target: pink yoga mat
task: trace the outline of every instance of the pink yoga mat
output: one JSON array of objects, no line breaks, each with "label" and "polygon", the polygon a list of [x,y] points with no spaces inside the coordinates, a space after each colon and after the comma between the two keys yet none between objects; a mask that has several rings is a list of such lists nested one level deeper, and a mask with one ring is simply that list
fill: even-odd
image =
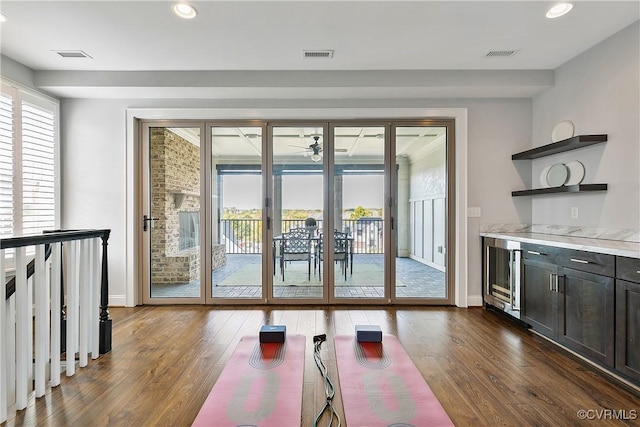
[{"label": "pink yoga mat", "polygon": [[449,426],[454,425],[396,337],[391,335],[383,335],[383,343],[358,343],[353,336],[336,336],[334,340],[337,360],[340,388],[348,427],[359,427],[396,426],[400,427]]},{"label": "pink yoga mat", "polygon": [[301,335],[287,335],[285,344],[277,343],[260,344],[257,336],[246,336],[241,339],[230,359],[227,363],[193,423],[193,426],[223,427],[230,426],[290,427],[299,427],[301,423],[301,410],[303,382],[305,337]]}]

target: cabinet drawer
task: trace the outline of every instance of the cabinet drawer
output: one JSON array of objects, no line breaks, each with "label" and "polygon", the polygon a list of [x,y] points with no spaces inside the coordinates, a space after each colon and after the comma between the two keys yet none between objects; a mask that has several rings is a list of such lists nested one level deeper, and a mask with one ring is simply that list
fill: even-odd
[{"label": "cabinet drawer", "polygon": [[615,269],[615,256],[611,255],[592,252],[572,250],[568,249],[562,249],[558,254],[555,260],[557,264],[573,269],[597,274],[610,277],[614,277]]},{"label": "cabinet drawer", "polygon": [[618,256],[616,259],[616,277],[622,279],[627,280],[633,282],[640,283],[640,259],[623,257]]},{"label": "cabinet drawer", "polygon": [[530,244],[521,244],[522,256],[523,258],[537,261],[546,262],[550,262],[555,263],[560,249],[554,247],[542,245]]}]

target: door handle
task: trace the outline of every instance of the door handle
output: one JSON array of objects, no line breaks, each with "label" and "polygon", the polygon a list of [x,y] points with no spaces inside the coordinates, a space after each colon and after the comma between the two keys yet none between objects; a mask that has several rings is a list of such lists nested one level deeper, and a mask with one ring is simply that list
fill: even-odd
[{"label": "door handle", "polygon": [[149,224],[152,228],[153,227],[153,223],[154,221],[160,219],[158,218],[150,217],[146,215],[143,215],[143,231],[148,231],[149,227]]}]

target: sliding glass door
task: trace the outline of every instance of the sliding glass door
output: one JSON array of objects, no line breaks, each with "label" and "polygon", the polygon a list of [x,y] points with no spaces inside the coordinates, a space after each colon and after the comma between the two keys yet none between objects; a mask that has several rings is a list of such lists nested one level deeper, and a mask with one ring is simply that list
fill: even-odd
[{"label": "sliding glass door", "polygon": [[211,219],[209,230],[211,254],[206,257],[211,260],[211,278],[207,295],[215,301],[245,301],[250,300],[263,301],[265,293],[263,276],[264,254],[263,188],[264,176],[262,171],[264,130],[262,126],[217,125],[208,127],[210,131],[210,152],[205,155],[211,160],[209,169],[211,193],[210,205]]},{"label": "sliding glass door", "polygon": [[385,279],[385,259],[388,255],[385,250],[385,214],[389,213],[385,206],[385,141],[388,135],[386,127],[379,125],[336,125],[333,129],[334,155],[332,168],[334,237],[333,241],[334,263],[332,295],[336,301],[351,301],[355,300],[377,302],[388,300],[389,288]]},{"label": "sliding glass door", "polygon": [[453,182],[450,162],[453,157],[451,137],[453,125],[451,121],[432,122],[426,121],[421,123],[392,126],[393,136],[392,155],[395,160],[395,166],[392,170],[392,179],[397,203],[394,213],[397,225],[394,233],[396,254],[391,263],[394,267],[392,300],[397,302],[422,303],[427,301],[444,304],[451,303],[453,297],[447,270],[449,266],[447,253],[453,240],[449,235],[449,220],[453,199],[451,190]]},{"label": "sliding glass door", "polygon": [[326,294],[322,271],[322,256],[325,244],[323,240],[327,220],[325,208],[325,201],[327,190],[324,170],[328,153],[326,142],[326,126],[309,124],[294,125],[276,125],[268,127],[272,150],[271,179],[271,191],[269,197],[272,203],[271,249],[273,272],[269,298],[275,301],[293,301],[326,302]]},{"label": "sliding glass door", "polygon": [[266,122],[262,121],[149,123],[143,125],[143,147],[145,166],[140,234],[144,243],[145,275],[141,289],[144,303],[366,303],[449,304],[453,302],[451,261],[453,237],[451,229],[453,206],[453,120],[421,120],[417,121],[316,122]]},{"label": "sliding glass door", "polygon": [[177,122],[160,126],[144,125],[142,143],[145,177],[143,181],[143,212],[140,223],[141,240],[145,246],[142,297],[143,303],[200,303],[205,301],[201,286],[202,219],[201,188],[201,163],[200,147],[204,129],[201,125]]}]

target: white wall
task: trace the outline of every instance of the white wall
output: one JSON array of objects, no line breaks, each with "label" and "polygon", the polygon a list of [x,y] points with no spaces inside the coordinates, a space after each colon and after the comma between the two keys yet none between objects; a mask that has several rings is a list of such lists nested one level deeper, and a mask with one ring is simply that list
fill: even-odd
[{"label": "white wall", "polygon": [[481,218],[468,218],[468,286],[469,304],[480,305],[482,301],[481,292],[481,265],[482,260],[481,251],[480,224],[509,223],[529,223],[531,219],[531,201],[527,198],[512,198],[510,193],[514,190],[524,189],[530,182],[530,169],[513,163],[511,159],[511,154],[531,148],[531,100],[493,100],[471,106],[468,115],[469,136],[468,141],[468,174],[467,203],[468,207],[481,207]]},{"label": "white wall", "polygon": [[[532,222],[538,224],[572,225],[640,229],[640,129],[639,125],[640,109],[640,23],[637,22],[556,69],[556,85],[533,99],[533,147],[550,143],[552,130],[556,123],[563,120],[571,120],[575,124],[576,134],[609,134],[607,143],[534,160],[532,174],[535,183],[538,179],[541,169],[550,164],[578,160],[584,164],[586,171],[584,183],[608,183],[608,192],[567,195],[535,196],[532,200]],[[570,217],[571,207],[579,207],[579,216],[576,220]]]},{"label": "white wall", "polygon": [[99,100],[62,100],[61,105],[61,169],[62,191],[62,228],[67,229],[85,228],[102,229],[111,229],[108,249],[110,305],[125,305],[126,239],[126,199],[125,114],[123,101]]},{"label": "white wall", "polygon": [[[160,108],[168,105],[187,108],[192,105],[192,101],[67,99],[61,105],[63,119],[63,226],[68,227],[103,227],[112,229],[112,237],[109,249],[111,305],[124,305],[125,277],[132,261],[126,259],[126,250],[132,237],[127,236],[126,214],[131,207],[127,206],[126,169],[127,159],[125,110],[130,107]],[[468,271],[469,303],[478,305],[481,301],[480,239],[478,229],[480,222],[519,222],[528,220],[527,212],[523,215],[510,196],[511,190],[525,186],[510,159],[511,153],[530,147],[531,123],[531,104],[529,100],[419,100],[359,101],[323,100],[322,104],[331,106],[404,107],[410,108],[435,106],[445,108],[468,107],[468,135],[469,157],[468,175],[470,205],[483,207],[483,217],[469,222],[468,240],[470,248],[465,266]],[[296,107],[296,101],[288,101],[292,109]],[[249,109],[243,107],[240,114],[246,115]],[[212,106],[219,107],[222,103],[210,102]],[[206,108],[200,101],[197,107]]]}]

